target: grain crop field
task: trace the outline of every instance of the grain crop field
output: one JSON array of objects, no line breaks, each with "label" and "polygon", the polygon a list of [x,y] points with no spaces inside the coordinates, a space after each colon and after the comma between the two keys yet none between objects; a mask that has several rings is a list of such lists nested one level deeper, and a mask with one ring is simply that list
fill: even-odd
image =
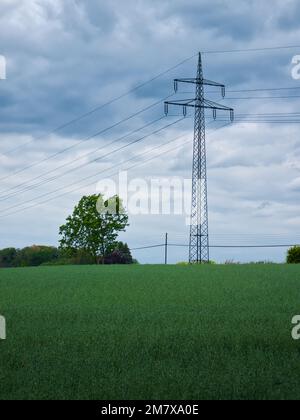
[{"label": "grain crop field", "polygon": [[5,316],[7,323],[7,340],[0,341],[0,399],[176,399],[300,399],[300,342],[293,341],[291,335],[291,317],[300,313],[300,266],[270,265],[222,266],[105,266],[49,267],[0,270],[0,313]]}]

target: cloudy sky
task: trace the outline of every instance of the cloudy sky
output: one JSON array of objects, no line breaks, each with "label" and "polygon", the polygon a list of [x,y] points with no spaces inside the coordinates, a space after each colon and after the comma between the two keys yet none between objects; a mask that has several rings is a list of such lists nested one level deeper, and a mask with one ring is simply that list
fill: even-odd
[{"label": "cloudy sky", "polygon": [[[0,80],[0,247],[58,243],[58,229],[82,195],[96,192],[97,182],[106,177],[115,179],[119,169],[129,169],[128,180],[165,178],[191,179],[193,124],[192,116],[173,125],[181,117],[179,109],[172,109],[169,117],[163,119],[163,99],[174,93],[172,79],[176,77],[195,77],[198,51],[202,51],[205,77],[226,84],[228,88],[226,99],[222,100],[219,91],[207,89],[206,96],[236,109],[236,121],[230,126],[227,114],[219,114],[216,123],[207,115],[207,141],[211,245],[244,245],[285,244],[300,242],[300,151],[299,128],[300,81],[292,78],[292,58],[300,53],[300,48],[245,51],[264,47],[293,46],[300,44],[300,3],[296,0],[278,1],[238,0],[134,0],[87,0],[0,0],[0,54],[7,59],[7,80]],[[185,216],[130,215],[130,228],[122,237],[133,247],[160,244],[166,231],[170,233],[170,242],[186,245],[188,238]],[[212,258],[221,261],[233,259],[242,261],[268,259],[279,261],[284,259],[285,249],[230,249],[212,248]],[[163,262],[162,249],[134,252],[141,262]],[[188,251],[184,248],[171,248],[170,261],[186,260]],[[188,85],[182,87],[176,98],[193,97],[192,88]],[[142,137],[146,138],[117,152],[113,151]]]}]

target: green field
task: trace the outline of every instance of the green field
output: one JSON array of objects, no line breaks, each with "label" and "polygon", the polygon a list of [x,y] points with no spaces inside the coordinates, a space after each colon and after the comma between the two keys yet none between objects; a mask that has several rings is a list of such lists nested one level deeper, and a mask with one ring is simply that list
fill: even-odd
[{"label": "green field", "polygon": [[10,269],[0,271],[0,312],[7,319],[7,341],[0,341],[0,399],[282,399],[300,399],[300,343],[291,339],[291,320],[294,315],[300,314],[300,266],[251,265],[246,266],[203,266],[199,267],[161,266],[107,266]]}]

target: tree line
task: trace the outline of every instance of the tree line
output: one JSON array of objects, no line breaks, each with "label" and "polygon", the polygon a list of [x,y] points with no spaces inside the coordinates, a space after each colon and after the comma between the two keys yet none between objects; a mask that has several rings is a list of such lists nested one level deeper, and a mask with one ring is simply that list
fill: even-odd
[{"label": "tree line", "polygon": [[[8,248],[0,250],[0,268],[34,267],[41,266],[70,265],[91,265],[96,264],[95,258],[84,249],[66,253],[65,251],[59,248],[48,246],[33,245],[22,249]],[[118,242],[115,246],[114,250],[106,255],[103,260],[102,264],[134,264],[138,262],[133,259],[129,248],[126,243]]]},{"label": "tree line", "polygon": [[98,195],[84,196],[75,207],[73,213],[67,219],[65,224],[60,227],[59,231],[60,239],[58,248],[46,246],[30,246],[23,249],[9,248],[0,250],[0,268],[13,267],[23,267],[47,265],[57,265],[98,264],[131,264],[138,263],[132,257],[128,244],[118,241],[119,233],[125,231],[128,224],[128,217],[119,197],[115,196],[107,200],[104,199],[103,195],[99,194]]}]

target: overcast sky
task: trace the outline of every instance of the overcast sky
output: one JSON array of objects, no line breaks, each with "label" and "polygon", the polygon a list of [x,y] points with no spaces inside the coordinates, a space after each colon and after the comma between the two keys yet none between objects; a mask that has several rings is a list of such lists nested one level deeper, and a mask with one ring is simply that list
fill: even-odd
[{"label": "overcast sky", "polygon": [[[99,0],[0,0],[0,52],[7,60],[7,80],[0,80],[0,247],[40,244],[58,245],[58,229],[83,194],[95,193],[98,181],[147,158],[169,151],[146,164],[131,169],[128,176],[132,179],[139,178],[178,177],[189,180],[191,173],[193,118],[188,118],[132,146],[93,163],[88,162],[175,121],[180,109],[172,109],[171,116],[148,127],[114,145],[107,146],[113,141],[164,116],[162,102],[90,140],[88,138],[172,94],[174,77],[195,77],[198,52],[222,51],[294,45],[300,44],[300,3],[296,0],[279,1],[163,0],[111,0],[106,2]],[[207,139],[210,228],[212,245],[253,244],[275,244],[300,242],[299,200],[300,196],[300,151],[299,124],[259,123],[238,123],[226,127],[228,116],[221,114],[215,123],[208,118]],[[227,84],[228,92],[224,102],[217,91],[207,89],[206,96],[233,107],[237,115],[251,113],[295,113],[299,111],[300,99],[285,96],[300,96],[300,81],[292,78],[292,57],[300,53],[300,48],[217,54],[203,53],[204,77]],[[122,237],[132,247],[162,243],[165,231],[169,232],[171,242],[185,244],[189,241],[184,216],[131,216],[129,229]],[[284,259],[285,249],[234,250],[212,248],[212,258],[221,261],[233,259],[242,261],[268,259],[279,261]],[[190,57],[194,57],[150,83],[73,124],[56,131],[57,127],[121,95]],[[135,252],[135,256],[142,262],[163,262],[162,249]],[[170,250],[170,262],[187,260],[187,250],[182,247]],[[278,91],[234,92],[229,91],[294,87],[299,89]],[[181,98],[194,96],[190,86],[183,86],[177,97]],[[129,163],[120,164],[142,153],[150,153]],[[182,137],[162,148],[158,147],[182,135]],[[268,96],[281,96],[272,100]],[[35,204],[48,201],[39,207]]]}]

